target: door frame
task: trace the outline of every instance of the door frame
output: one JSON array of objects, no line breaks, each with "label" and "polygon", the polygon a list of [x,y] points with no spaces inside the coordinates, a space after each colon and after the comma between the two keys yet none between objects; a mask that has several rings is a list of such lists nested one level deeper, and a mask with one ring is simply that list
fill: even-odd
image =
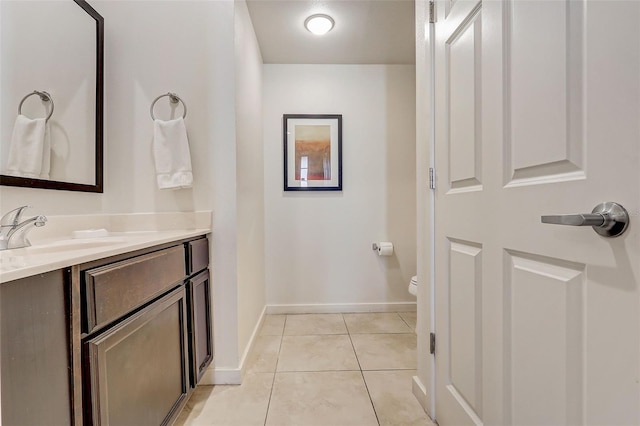
[{"label": "door frame", "polygon": [[423,0],[416,0],[415,5],[416,89],[416,149],[417,235],[417,269],[418,283],[417,306],[417,374],[413,381],[413,393],[432,419],[436,418],[435,403],[435,356],[430,353],[430,333],[435,333],[435,296],[434,247],[435,243],[434,232],[435,191],[430,188],[430,169],[434,168],[435,135],[434,118],[435,111],[434,107],[435,99],[434,95],[435,81],[434,64],[435,46],[435,23],[430,23],[429,15],[430,5],[435,1]]}]

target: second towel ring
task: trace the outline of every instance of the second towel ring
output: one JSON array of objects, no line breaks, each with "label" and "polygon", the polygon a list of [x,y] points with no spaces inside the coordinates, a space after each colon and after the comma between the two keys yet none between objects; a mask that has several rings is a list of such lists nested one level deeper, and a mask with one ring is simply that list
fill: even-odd
[{"label": "second towel ring", "polygon": [[51,117],[54,111],[54,104],[53,100],[51,96],[48,92],[35,90],[23,97],[19,104],[18,109],[18,114],[21,115],[21,108],[25,100],[30,97],[37,94],[43,102],[51,102],[51,109],[45,120],[48,121]]},{"label": "second towel ring", "polygon": [[182,103],[184,111],[182,119],[186,118],[187,112],[187,108],[186,104],[178,95],[174,93],[168,92],[168,93],[161,95],[154,99],[151,105],[150,109],[150,113],[153,120],[155,120],[153,110],[156,102],[163,97],[167,96],[169,97],[172,104],[174,104],[180,102]]}]

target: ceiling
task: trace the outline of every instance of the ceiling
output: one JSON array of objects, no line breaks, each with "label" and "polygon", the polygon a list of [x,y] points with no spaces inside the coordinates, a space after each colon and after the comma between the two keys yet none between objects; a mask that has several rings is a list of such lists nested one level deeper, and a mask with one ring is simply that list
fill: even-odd
[{"label": "ceiling", "polygon": [[[414,13],[414,0],[247,0],[248,8],[265,64],[415,64]],[[335,21],[334,29],[324,36],[315,36],[304,28],[304,22],[307,17],[319,13],[330,15]]]}]

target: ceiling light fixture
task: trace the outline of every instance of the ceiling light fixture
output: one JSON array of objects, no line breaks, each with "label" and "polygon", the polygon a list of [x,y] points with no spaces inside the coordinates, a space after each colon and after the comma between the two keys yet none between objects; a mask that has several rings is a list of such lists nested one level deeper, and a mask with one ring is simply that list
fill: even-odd
[{"label": "ceiling light fixture", "polygon": [[316,35],[323,35],[329,32],[334,26],[334,20],[330,16],[323,14],[315,14],[310,16],[305,20],[304,24],[306,29],[312,33]]}]

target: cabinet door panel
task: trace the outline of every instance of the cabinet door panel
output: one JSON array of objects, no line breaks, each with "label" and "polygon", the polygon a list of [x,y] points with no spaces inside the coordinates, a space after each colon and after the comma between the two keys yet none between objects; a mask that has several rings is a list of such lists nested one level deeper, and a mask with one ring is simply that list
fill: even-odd
[{"label": "cabinet door panel", "polygon": [[191,383],[194,388],[200,380],[206,369],[211,362],[213,357],[212,349],[211,320],[210,280],[208,271],[207,269],[193,278],[189,282],[189,301],[191,314],[189,327],[190,333],[191,357]]},{"label": "cabinet door panel", "polygon": [[133,425],[137,426],[167,424],[173,419],[188,393],[185,295],[184,287],[180,287],[119,325],[86,342],[84,348],[88,369],[85,373],[87,393],[87,401],[90,405],[86,421],[94,424]]}]

